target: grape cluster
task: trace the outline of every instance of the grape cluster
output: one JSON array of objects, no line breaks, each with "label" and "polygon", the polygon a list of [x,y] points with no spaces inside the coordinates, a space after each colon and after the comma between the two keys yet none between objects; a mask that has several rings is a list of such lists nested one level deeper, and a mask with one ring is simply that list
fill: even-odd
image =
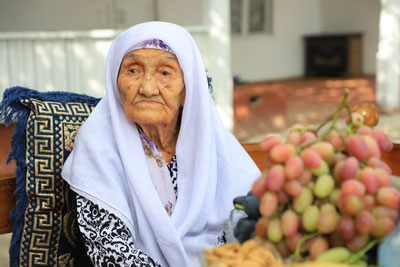
[{"label": "grape cluster", "polygon": [[[359,251],[371,241],[384,237],[394,228],[397,222],[400,199],[400,193],[391,186],[391,168],[380,159],[381,151],[388,152],[394,147],[390,139],[382,130],[364,124],[369,118],[357,112],[351,113],[345,97],[338,109],[326,122],[316,129],[298,125],[291,128],[285,138],[275,135],[267,136],[261,143],[261,147],[267,154],[267,168],[254,183],[252,189],[253,194],[259,198],[259,208],[260,216],[257,220],[254,227],[256,235],[269,241],[284,258],[295,253],[315,260],[322,254],[333,248],[339,248],[348,251]],[[347,126],[340,128],[336,124],[341,108],[346,108],[350,114]],[[326,130],[323,126],[329,126]]]}]

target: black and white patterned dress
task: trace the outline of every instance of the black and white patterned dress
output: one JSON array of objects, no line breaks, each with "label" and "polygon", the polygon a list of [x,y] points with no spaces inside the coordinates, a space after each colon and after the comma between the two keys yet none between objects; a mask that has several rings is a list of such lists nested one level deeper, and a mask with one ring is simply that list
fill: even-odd
[{"label": "black and white patterned dress", "polygon": [[[78,224],[86,245],[88,255],[92,262],[96,266],[142,266],[151,267],[160,265],[147,254],[135,246],[134,239],[129,229],[117,216],[80,195],[77,195],[77,208]],[[174,156],[169,164],[167,164],[171,177],[174,190],[177,196],[178,191],[177,182],[177,166],[176,157]],[[225,232],[218,237],[217,244],[226,243]]]},{"label": "black and white patterned dress", "polygon": [[87,249],[87,253],[92,262],[96,266],[150,266],[161,266],[145,253],[139,249],[135,247],[133,236],[128,228],[118,217],[90,201],[82,196],[77,195],[78,224],[83,237]]}]

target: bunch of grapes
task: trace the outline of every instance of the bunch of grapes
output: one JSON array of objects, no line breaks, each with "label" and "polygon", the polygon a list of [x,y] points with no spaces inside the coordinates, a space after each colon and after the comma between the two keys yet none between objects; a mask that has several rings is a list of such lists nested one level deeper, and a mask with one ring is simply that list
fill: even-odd
[{"label": "bunch of grapes", "polygon": [[[322,125],[315,129],[309,127],[297,126],[291,128],[285,138],[275,135],[267,136],[261,143],[261,147],[267,154],[267,170],[253,183],[252,192],[259,200],[259,213],[251,217],[255,234],[271,243],[283,258],[294,254],[297,259],[304,257],[314,260],[329,254],[329,250],[335,250],[334,257],[339,257],[338,249],[348,256],[352,252],[360,251],[373,241],[378,242],[394,228],[397,222],[400,194],[391,185],[391,168],[380,159],[381,151],[388,152],[394,147],[390,139],[382,130],[373,127],[377,122],[376,110],[351,110],[346,100],[349,91],[345,91],[345,96],[338,108]],[[337,124],[341,109],[346,109],[349,114],[347,125],[340,128]],[[235,229],[235,236],[240,234],[240,229]],[[247,233],[244,239],[252,237],[251,233]],[[249,216],[244,220],[250,220]]]}]

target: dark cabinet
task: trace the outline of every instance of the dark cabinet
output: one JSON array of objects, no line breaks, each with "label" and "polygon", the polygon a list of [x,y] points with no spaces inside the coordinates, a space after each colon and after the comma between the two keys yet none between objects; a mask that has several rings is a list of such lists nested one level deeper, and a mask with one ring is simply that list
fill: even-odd
[{"label": "dark cabinet", "polygon": [[324,35],[304,36],[305,50],[305,76],[356,76],[362,74],[362,34],[328,34]]}]

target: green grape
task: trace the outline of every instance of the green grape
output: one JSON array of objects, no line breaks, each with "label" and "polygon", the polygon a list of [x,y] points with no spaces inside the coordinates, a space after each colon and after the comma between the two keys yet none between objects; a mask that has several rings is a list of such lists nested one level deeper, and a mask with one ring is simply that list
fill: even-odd
[{"label": "green grape", "polygon": [[324,174],[320,176],[319,176],[314,187],[314,194],[319,198],[325,198],[329,196],[332,192],[335,186],[335,182],[332,176],[328,174]]},{"label": "green grape", "polygon": [[316,230],[317,226],[317,223],[320,215],[320,211],[318,207],[314,205],[310,205],[312,206],[307,207],[302,215],[302,225],[304,229],[308,232],[312,232]]},{"label": "green grape", "polygon": [[313,201],[313,194],[311,190],[307,187],[303,187],[301,193],[293,199],[293,207],[296,213],[301,214],[306,210],[306,208],[310,206]]}]

